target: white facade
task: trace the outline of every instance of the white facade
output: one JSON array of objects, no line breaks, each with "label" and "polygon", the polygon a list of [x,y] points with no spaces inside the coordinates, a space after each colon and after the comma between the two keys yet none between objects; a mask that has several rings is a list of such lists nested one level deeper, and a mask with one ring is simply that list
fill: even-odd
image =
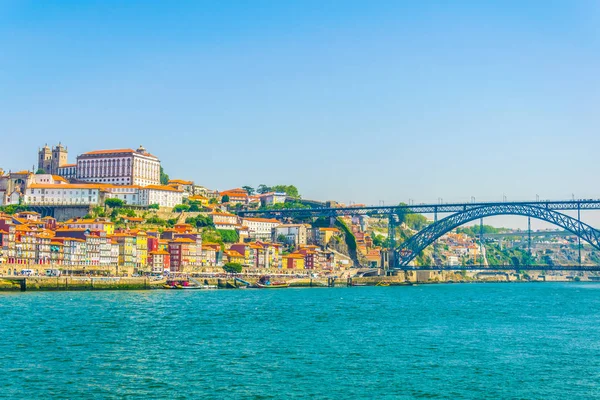
[{"label": "white facade", "polygon": [[143,186],[160,184],[160,162],[158,158],[146,152],[147,151],[141,145],[137,150],[125,149],[94,151],[83,154],[77,157],[77,179],[93,182],[104,183],[116,185],[138,185]]},{"label": "white facade", "polygon": [[102,198],[101,187],[97,185],[81,184],[82,185],[68,184],[49,185],[37,184],[32,184],[25,190],[24,203],[32,205],[97,205],[101,204]]},{"label": "white facade", "polygon": [[307,226],[300,224],[283,224],[278,226],[273,229],[273,241],[276,241],[278,237],[282,235],[286,237],[285,244],[291,244],[298,245],[307,243]]},{"label": "white facade", "polygon": [[28,185],[35,184],[44,184],[48,185],[61,184],[67,184],[68,182],[63,177],[55,175],[47,174],[34,174],[29,177],[28,181]]},{"label": "white facade", "polygon": [[253,218],[242,218],[242,225],[248,227],[249,231],[250,237],[259,240],[271,240],[272,234],[272,230],[281,223],[275,219]]},{"label": "white facade", "polygon": [[267,193],[260,195],[261,206],[270,206],[276,204],[285,203],[288,194],[284,193],[270,192],[271,193]]},{"label": "white facade", "polygon": [[110,193],[105,197],[110,198],[116,198],[121,200],[127,205],[141,206],[140,197],[140,187],[136,186],[128,186],[125,185],[121,186],[112,186],[105,189]]},{"label": "white facade", "polygon": [[171,208],[179,204],[182,204],[184,192],[182,190],[178,190],[168,186],[151,185],[141,189],[140,194],[140,199],[141,205],[146,206],[157,204],[161,207],[167,207]]},{"label": "white facade", "polygon": [[157,204],[161,207],[166,207],[171,208],[178,204],[182,204],[183,198],[183,191],[168,186],[154,185],[144,186],[146,187],[134,186],[112,186],[104,188],[110,193],[106,197],[122,199],[126,205],[130,205],[146,207],[153,204]]},{"label": "white facade", "polygon": [[66,164],[68,165],[59,166],[57,175],[58,175],[67,179],[74,179],[77,177],[77,173],[76,164]]}]

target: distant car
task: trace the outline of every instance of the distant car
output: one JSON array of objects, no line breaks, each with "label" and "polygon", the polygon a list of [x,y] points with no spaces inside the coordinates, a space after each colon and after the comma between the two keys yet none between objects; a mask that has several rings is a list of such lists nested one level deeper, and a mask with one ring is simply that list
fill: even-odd
[{"label": "distant car", "polygon": [[46,276],[51,277],[60,277],[61,275],[61,271],[57,269],[47,269],[45,272]]},{"label": "distant car", "polygon": [[26,276],[30,276],[34,275],[34,271],[31,269],[25,269],[21,270],[21,275]]}]

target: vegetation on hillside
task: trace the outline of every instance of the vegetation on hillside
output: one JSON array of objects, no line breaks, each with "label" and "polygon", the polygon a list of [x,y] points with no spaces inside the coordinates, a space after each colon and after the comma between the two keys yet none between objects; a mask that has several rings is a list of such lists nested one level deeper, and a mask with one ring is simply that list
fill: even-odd
[{"label": "vegetation on hillside", "polygon": [[167,185],[169,181],[169,175],[165,173],[163,168],[161,165],[160,170],[160,183],[163,185]]},{"label": "vegetation on hillside", "polygon": [[[480,225],[472,225],[474,226],[459,227],[455,232],[460,233],[467,235],[471,237],[479,236],[480,232]],[[495,234],[510,231],[506,228],[498,228],[488,225],[483,225],[483,234]]]}]

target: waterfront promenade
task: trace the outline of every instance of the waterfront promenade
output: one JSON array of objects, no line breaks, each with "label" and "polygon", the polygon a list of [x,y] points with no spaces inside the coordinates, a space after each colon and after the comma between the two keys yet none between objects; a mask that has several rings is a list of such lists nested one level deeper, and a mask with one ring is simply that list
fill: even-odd
[{"label": "waterfront promenade", "polygon": [[[531,271],[482,269],[470,271],[427,270],[417,271],[398,271],[394,276],[359,276],[315,274],[315,277],[304,275],[282,274],[280,270],[265,271],[264,273],[275,277],[280,281],[287,282],[290,287],[333,287],[356,286],[399,286],[417,284],[498,282],[600,282],[600,273],[595,272],[553,271]],[[0,291],[56,291],[99,290],[145,290],[162,289],[168,278],[163,277],[82,276],[64,275],[57,277],[35,276],[0,276]],[[242,273],[237,275],[219,274],[201,274],[190,277],[193,281],[223,289],[233,289],[244,286],[233,278],[236,277],[251,283],[256,282],[259,275],[255,273],[247,274]],[[180,279],[188,279],[188,276],[180,275]]]}]

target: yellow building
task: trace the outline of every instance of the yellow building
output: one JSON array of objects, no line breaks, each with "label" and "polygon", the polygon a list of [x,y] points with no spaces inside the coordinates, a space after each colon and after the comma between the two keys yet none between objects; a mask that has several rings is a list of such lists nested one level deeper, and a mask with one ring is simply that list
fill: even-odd
[{"label": "yellow building", "polygon": [[244,255],[243,255],[238,252],[234,250],[225,250],[224,253],[227,263],[233,263],[244,264],[245,260],[245,259]]},{"label": "yellow building", "polygon": [[137,256],[136,235],[121,233],[111,236],[118,244],[119,248],[118,265],[126,267],[135,267],[137,262]]},{"label": "yellow building", "polygon": [[341,232],[336,228],[319,228],[318,231],[318,240],[320,245],[325,247],[334,236],[338,236]]},{"label": "yellow building", "polygon": [[65,225],[70,228],[74,228],[94,230],[100,230],[106,232],[107,236],[115,234],[115,226],[113,222],[96,219],[78,219],[72,219],[65,222]]},{"label": "yellow building", "polygon": [[290,254],[282,256],[282,265],[284,269],[305,269],[305,256],[301,254],[295,253]]},{"label": "yellow building", "polygon": [[146,232],[140,230],[135,232],[136,236],[136,267],[142,270],[147,270],[148,264],[147,257],[148,259],[148,245],[147,243],[148,241]]}]

